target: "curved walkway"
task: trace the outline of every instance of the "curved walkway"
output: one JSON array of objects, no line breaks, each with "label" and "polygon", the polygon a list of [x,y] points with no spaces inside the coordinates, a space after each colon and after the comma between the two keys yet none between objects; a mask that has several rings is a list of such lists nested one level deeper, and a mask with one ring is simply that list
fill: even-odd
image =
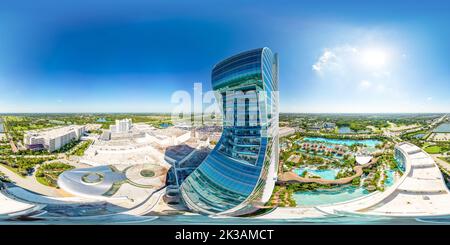
[{"label": "curved walkway", "polygon": [[0,171],[4,173],[14,184],[18,186],[36,193],[48,196],[55,197],[59,197],[64,196],[63,192],[62,191],[52,187],[45,186],[39,183],[36,179],[34,175],[30,176],[23,177],[12,171],[3,165],[0,164]]},{"label": "curved walkway", "polygon": [[361,176],[363,173],[363,169],[370,166],[370,165],[375,164],[378,160],[378,158],[373,158],[369,163],[362,165],[358,165],[353,168],[355,172],[355,174],[351,176],[334,180],[323,179],[319,178],[307,178],[301,177],[297,174],[292,171],[287,172],[280,175],[278,179],[279,182],[292,182],[307,183],[328,184],[348,184],[354,179]]},{"label": "curved walkway", "polygon": [[[43,205],[37,205],[32,203],[26,202],[20,201],[22,200],[17,200],[13,197],[11,197],[5,193],[3,193],[3,190],[0,190],[0,219],[7,218],[12,218],[10,217],[25,215],[41,209],[45,206]],[[0,181],[0,189],[2,184]]]},{"label": "curved walkway", "polygon": [[435,155],[431,155],[437,164],[448,172],[450,172],[450,163],[448,163],[448,162],[441,159],[438,157],[443,157],[443,155],[439,154],[438,155],[434,154]]}]

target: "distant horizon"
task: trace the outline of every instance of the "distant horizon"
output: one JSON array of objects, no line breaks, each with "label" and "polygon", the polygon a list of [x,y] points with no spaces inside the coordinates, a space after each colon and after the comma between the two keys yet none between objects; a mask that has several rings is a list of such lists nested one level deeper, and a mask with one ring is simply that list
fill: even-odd
[{"label": "distant horizon", "polygon": [[[278,112],[281,114],[373,114],[390,115],[403,114],[407,114],[405,115],[412,114],[450,114],[450,112]],[[171,112],[0,112],[0,115],[19,114],[171,114]]]}]

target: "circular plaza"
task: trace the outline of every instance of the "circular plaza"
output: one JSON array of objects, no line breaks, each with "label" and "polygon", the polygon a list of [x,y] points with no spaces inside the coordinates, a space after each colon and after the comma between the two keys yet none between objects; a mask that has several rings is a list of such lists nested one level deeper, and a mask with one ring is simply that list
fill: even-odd
[{"label": "circular plaza", "polygon": [[125,169],[124,172],[127,179],[131,184],[138,186],[147,187],[151,187],[160,186],[165,184],[166,175],[168,170],[166,168],[159,165],[151,164],[141,164],[137,165],[134,165]]}]

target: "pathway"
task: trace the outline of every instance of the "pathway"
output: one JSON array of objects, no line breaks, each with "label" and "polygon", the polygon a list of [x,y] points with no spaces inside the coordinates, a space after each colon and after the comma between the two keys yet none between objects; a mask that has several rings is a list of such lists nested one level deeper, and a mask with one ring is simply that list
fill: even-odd
[{"label": "pathway", "polygon": [[18,186],[31,191],[37,193],[44,195],[55,197],[59,197],[63,195],[62,194],[60,190],[58,189],[46,186],[43,185],[38,182],[37,181],[34,175],[24,177],[20,176],[3,165],[0,164],[0,171],[4,173],[14,184]]},{"label": "pathway", "polygon": [[438,154],[436,155],[431,155],[435,161],[439,166],[443,168],[449,172],[450,172],[450,163],[447,162],[437,157],[443,157],[443,155]]}]

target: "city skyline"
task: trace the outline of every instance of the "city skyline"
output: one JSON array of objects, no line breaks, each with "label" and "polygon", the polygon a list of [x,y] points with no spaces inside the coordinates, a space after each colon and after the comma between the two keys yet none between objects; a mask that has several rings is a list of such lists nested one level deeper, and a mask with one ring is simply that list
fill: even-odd
[{"label": "city skyline", "polygon": [[[437,0],[424,3],[400,1],[395,2],[359,3],[355,1],[328,1],[320,5],[311,1],[292,3],[275,1],[263,3],[248,1],[235,8],[235,4],[222,1],[214,3],[204,1],[170,4],[159,1],[148,3],[143,1],[95,2],[80,1],[71,5],[50,0],[27,4],[35,8],[23,9],[21,1],[12,1],[0,11],[0,32],[4,39],[0,49],[0,113],[43,112],[57,113],[66,112],[171,112],[175,104],[171,104],[171,95],[180,89],[193,93],[194,82],[202,83],[204,91],[211,90],[210,70],[219,61],[233,54],[255,48],[270,47],[280,54],[280,112],[311,113],[393,113],[448,112],[450,101],[448,94],[450,87],[449,57],[445,56],[449,52],[450,32],[446,27],[450,19],[447,15],[449,4]],[[47,11],[32,11],[28,9],[44,9]]]}]

